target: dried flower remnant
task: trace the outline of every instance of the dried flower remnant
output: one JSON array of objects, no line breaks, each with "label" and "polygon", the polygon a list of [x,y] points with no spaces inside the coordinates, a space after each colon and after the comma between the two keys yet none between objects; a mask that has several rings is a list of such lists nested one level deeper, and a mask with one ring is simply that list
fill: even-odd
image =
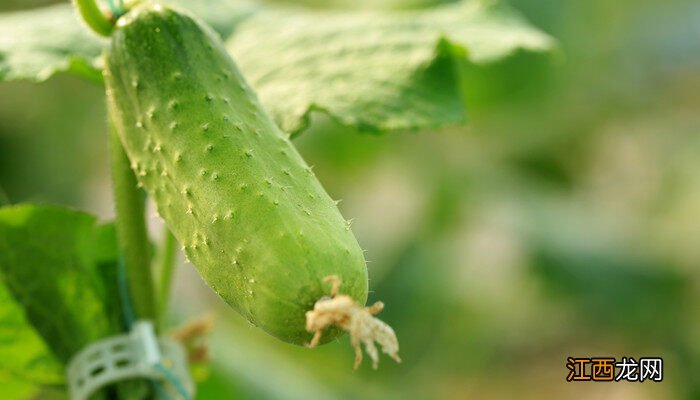
[{"label": "dried flower remnant", "polygon": [[209,347],[207,341],[207,336],[212,329],[214,324],[214,319],[213,315],[209,314],[198,318],[187,321],[182,325],[170,333],[171,338],[181,343],[187,351],[189,363],[204,363],[209,361]]},{"label": "dried flower remnant", "polygon": [[351,342],[355,350],[355,358],[354,369],[358,368],[362,360],[361,344],[365,345],[365,350],[372,360],[373,368],[377,368],[379,356],[374,342],[380,344],[383,352],[391,357],[397,362],[402,362],[398,355],[399,347],[398,341],[392,328],[382,321],[373,316],[382,311],[384,307],[383,302],[377,302],[368,307],[360,307],[350,296],[338,294],[340,282],[337,276],[327,276],[323,282],[332,282],[331,296],[322,298],[315,303],[313,310],[306,313],[306,330],[315,333],[308,347],[313,348],[319,344],[324,329],[332,325],[337,326],[350,333]]}]

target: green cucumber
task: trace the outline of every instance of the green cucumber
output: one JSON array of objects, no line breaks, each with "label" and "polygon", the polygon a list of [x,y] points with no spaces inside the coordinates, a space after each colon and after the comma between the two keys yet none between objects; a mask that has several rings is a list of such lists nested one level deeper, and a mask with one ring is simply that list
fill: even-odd
[{"label": "green cucumber", "polygon": [[[308,343],[312,334],[305,329],[305,313],[313,309],[316,301],[327,295],[329,286],[322,279],[332,274],[342,281],[344,292],[362,306],[366,302],[368,286],[367,272],[363,252],[337,207],[284,133],[275,124],[259,103],[215,33],[200,21],[184,12],[158,4],[141,4],[119,19],[113,33],[104,71],[110,115],[140,183],[154,200],[158,211],[204,280],[219,296],[251,322],[279,339],[296,344]],[[342,331],[336,329],[323,335],[325,343]]]}]

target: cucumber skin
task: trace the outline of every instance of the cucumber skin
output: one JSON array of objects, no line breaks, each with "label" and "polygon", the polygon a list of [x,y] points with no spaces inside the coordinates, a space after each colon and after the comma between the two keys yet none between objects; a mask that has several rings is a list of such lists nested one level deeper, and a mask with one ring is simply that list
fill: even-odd
[{"label": "cucumber skin", "polygon": [[[154,200],[159,213],[205,281],[220,297],[252,323],[281,340],[297,344],[307,343],[312,335],[305,330],[305,312],[311,310],[318,299],[328,295],[329,286],[321,281],[325,276],[336,275],[341,279],[343,292],[364,306],[368,288],[367,270],[362,250],[336,206],[289,140],[263,109],[241,75],[216,34],[202,22],[184,12],[158,4],[143,4],[136,7],[118,21],[105,58],[105,77],[109,113],[139,181]],[[341,332],[333,329],[324,336],[324,343],[331,340]]]}]

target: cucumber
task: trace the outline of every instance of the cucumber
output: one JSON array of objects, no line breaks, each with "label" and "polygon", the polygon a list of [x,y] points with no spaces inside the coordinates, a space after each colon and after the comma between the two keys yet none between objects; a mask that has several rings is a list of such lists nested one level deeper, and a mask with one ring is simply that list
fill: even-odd
[{"label": "cucumber", "polygon": [[[105,59],[104,73],[109,112],[139,182],[154,200],[159,214],[177,239],[205,282],[227,303],[253,324],[284,341],[297,344],[309,343],[312,334],[305,329],[305,313],[313,309],[316,301],[327,295],[329,286],[323,282],[324,277],[335,276],[343,283],[343,292],[362,306],[366,303],[368,284],[366,264],[363,253],[345,219],[285,134],[275,124],[262,107],[214,32],[196,18],[182,11],[158,4],[140,4],[117,21]],[[331,340],[342,331],[335,328],[322,336],[324,343]]]}]

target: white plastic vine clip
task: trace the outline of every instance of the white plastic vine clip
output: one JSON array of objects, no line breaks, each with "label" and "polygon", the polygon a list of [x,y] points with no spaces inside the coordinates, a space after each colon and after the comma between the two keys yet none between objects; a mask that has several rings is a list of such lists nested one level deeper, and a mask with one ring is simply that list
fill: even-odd
[{"label": "white plastic vine clip", "polygon": [[[117,335],[97,341],[85,347],[70,360],[67,370],[67,379],[71,400],[86,400],[99,389],[111,384],[121,381],[142,378],[158,380],[163,383],[167,391],[172,394],[172,398],[181,398],[177,395],[184,389],[191,398],[194,394],[194,386],[188,371],[187,359],[182,345],[172,339],[156,337],[152,321],[136,321],[128,334]],[[182,387],[174,387],[173,379]],[[163,371],[170,372],[166,375]]]}]

